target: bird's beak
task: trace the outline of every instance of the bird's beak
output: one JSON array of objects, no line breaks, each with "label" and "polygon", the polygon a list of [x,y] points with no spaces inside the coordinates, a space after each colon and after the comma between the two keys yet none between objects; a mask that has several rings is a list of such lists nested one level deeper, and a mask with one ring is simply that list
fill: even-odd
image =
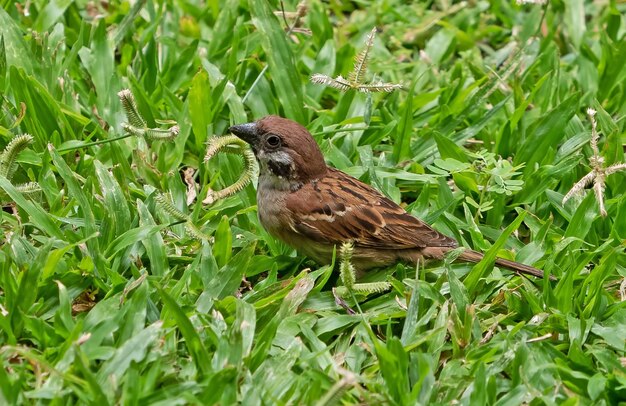
[{"label": "bird's beak", "polygon": [[258,140],[258,136],[257,125],[255,121],[250,123],[242,124],[233,126],[229,128],[229,132],[230,132],[243,140],[252,146],[256,145]]}]

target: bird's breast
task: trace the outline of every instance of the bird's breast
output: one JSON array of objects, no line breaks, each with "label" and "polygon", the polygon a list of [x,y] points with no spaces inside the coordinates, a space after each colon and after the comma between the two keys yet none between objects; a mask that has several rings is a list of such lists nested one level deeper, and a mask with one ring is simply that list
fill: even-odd
[{"label": "bird's breast", "polygon": [[311,240],[305,236],[296,232],[294,226],[293,214],[287,209],[286,200],[293,192],[274,188],[276,184],[276,179],[260,176],[257,191],[257,211],[260,222],[266,231],[274,237],[284,242],[301,253],[319,262],[324,263],[329,262],[332,255],[332,247],[327,244],[321,244]]},{"label": "bird's breast", "polygon": [[257,207],[259,220],[264,228],[272,235],[280,238],[280,230],[286,227],[291,229],[291,226],[285,202],[288,192],[276,188],[276,179],[272,176],[260,176],[257,191]]}]

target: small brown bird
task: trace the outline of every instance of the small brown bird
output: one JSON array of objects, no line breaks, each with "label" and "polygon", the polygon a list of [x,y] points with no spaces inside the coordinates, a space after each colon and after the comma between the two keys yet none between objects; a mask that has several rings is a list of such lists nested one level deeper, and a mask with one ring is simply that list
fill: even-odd
[{"label": "small brown bird", "polygon": [[[444,254],[458,246],[455,240],[440,233],[412,215],[373,188],[337,169],[327,166],[319,147],[306,128],[295,122],[276,116],[269,116],[255,122],[232,126],[229,131],[250,144],[260,165],[257,193],[258,213],[261,224],[273,236],[281,240],[320,264],[329,264],[332,259],[333,248],[349,241],[353,243],[354,251],[352,260],[356,270],[363,271],[371,268],[388,266],[401,261],[415,264],[421,258],[443,259]],[[495,264],[517,272],[543,278],[543,271],[530,266],[497,257]],[[479,262],[484,254],[466,249],[458,258],[470,262]]]}]

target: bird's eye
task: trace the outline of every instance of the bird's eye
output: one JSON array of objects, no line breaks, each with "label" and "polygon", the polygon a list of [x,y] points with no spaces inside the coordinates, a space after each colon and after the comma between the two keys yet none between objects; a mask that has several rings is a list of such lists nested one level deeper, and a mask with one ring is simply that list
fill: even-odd
[{"label": "bird's eye", "polygon": [[280,138],[278,136],[274,135],[269,135],[271,136],[267,137],[266,142],[267,145],[272,148],[276,148],[280,146],[281,142]]}]

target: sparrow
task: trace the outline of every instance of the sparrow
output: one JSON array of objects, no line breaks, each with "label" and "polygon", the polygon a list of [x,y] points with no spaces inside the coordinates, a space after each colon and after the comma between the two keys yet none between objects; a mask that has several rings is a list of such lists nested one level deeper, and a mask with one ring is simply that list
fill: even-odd
[{"label": "sparrow", "polygon": [[[294,248],[299,252],[321,264],[331,264],[334,249],[345,242],[352,242],[353,248],[352,265],[360,272],[373,268],[385,267],[400,262],[416,263],[423,259],[442,259],[446,253],[458,247],[457,241],[437,231],[370,186],[343,172],[327,165],[319,147],[307,129],[296,122],[277,116],[267,116],[257,121],[230,127],[229,131],[250,145],[259,164],[259,173],[257,189],[258,219],[269,234]],[[544,272],[531,266],[497,257],[494,264],[517,272],[543,278]],[[474,263],[483,259],[483,254],[466,248],[457,259]]]}]

